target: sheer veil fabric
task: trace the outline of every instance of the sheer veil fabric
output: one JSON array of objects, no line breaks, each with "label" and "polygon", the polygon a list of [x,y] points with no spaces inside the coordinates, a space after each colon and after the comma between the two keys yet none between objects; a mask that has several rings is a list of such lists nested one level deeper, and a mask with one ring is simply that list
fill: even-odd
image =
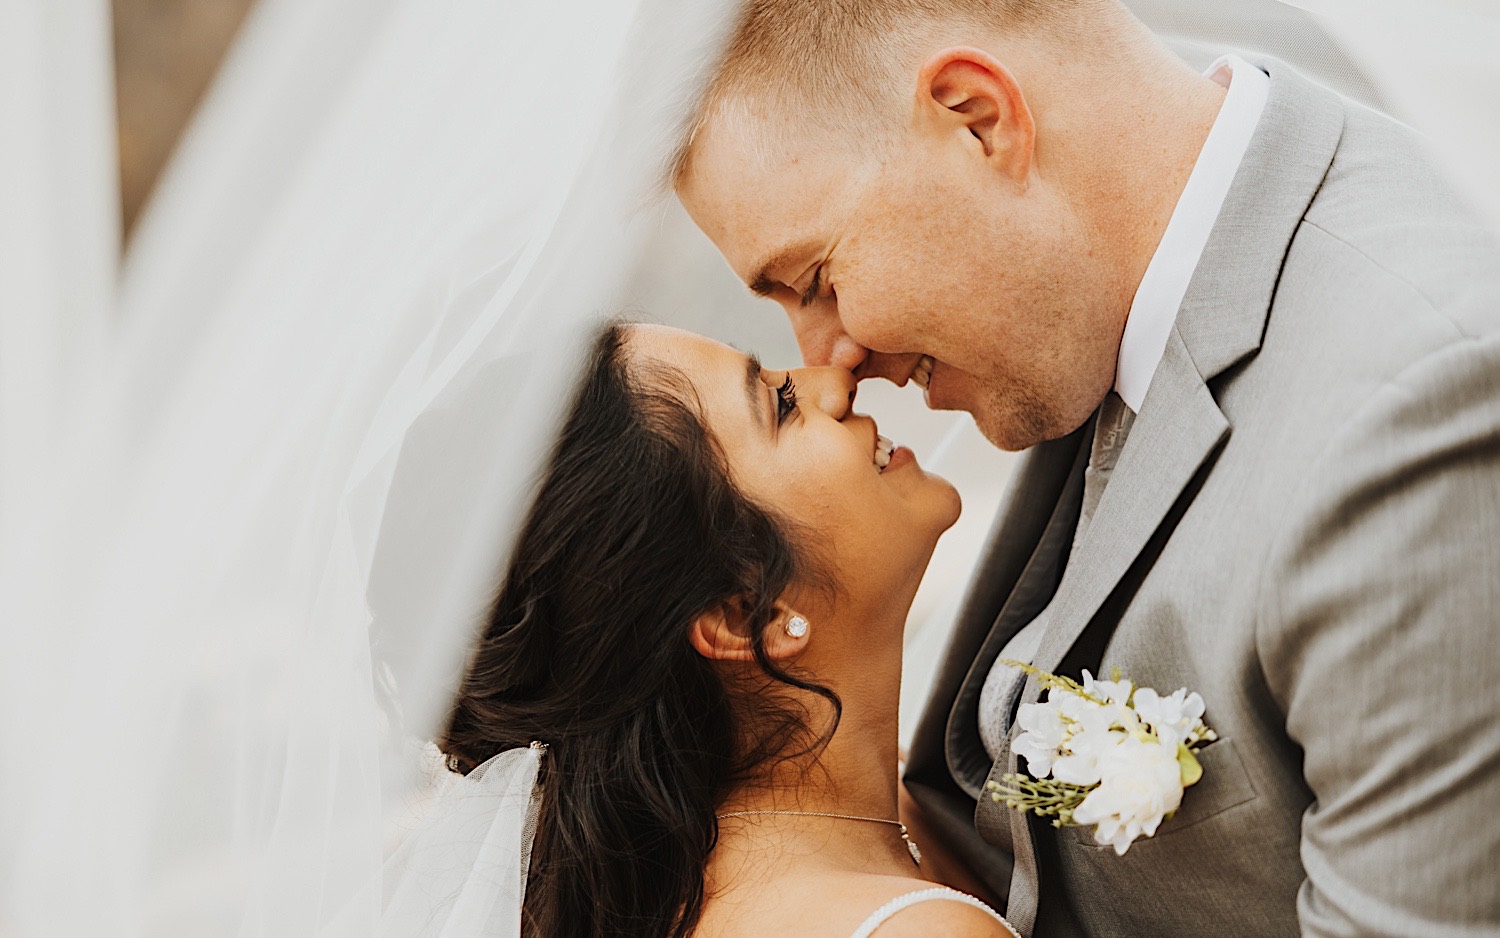
[{"label": "sheer veil fabric", "polygon": [[[479,915],[395,926],[400,909],[426,910],[423,849],[483,826],[488,843],[517,847],[496,897],[520,898],[524,831],[510,827],[537,771],[535,753],[515,750],[423,805],[440,770],[423,740],[437,724],[566,399],[581,341],[600,314],[621,310],[659,222],[646,206],[735,5],[729,0],[568,0],[552,4],[414,0],[261,0],[151,205],[117,279],[106,2],[18,2],[0,8],[0,352],[0,936],[462,934],[469,920],[514,935],[520,920]],[[1182,48],[1263,48],[1429,132],[1442,163],[1500,221],[1500,114],[1487,99],[1500,76],[1500,14],[1465,1],[1223,0],[1210,16],[1193,0],[1139,0],[1141,16]],[[722,267],[682,275],[723,278]]]},{"label": "sheer veil fabric", "polygon": [[[656,184],[727,14],[725,4],[655,0],[537,4],[371,0],[263,0],[140,229],[111,310],[110,365],[69,420],[69,449],[37,467],[31,491],[55,536],[42,555],[24,527],[5,525],[5,555],[28,557],[24,569],[0,571],[6,696],[3,813],[1,932],[8,935],[310,935],[337,920],[346,935],[377,934],[382,903],[365,892],[425,780],[419,739],[435,730],[571,386],[580,342],[600,314],[615,310],[642,238],[629,224]],[[6,325],[69,309],[3,304]],[[65,489],[44,484],[53,467],[73,467]],[[26,237],[22,220],[6,218],[7,236]]]},{"label": "sheer veil fabric", "polygon": [[[346,906],[346,913],[319,934],[321,938],[362,938],[374,934],[382,938],[450,938],[519,934],[531,849],[540,803],[540,790],[535,784],[543,753],[537,746],[498,753],[463,778],[451,778],[423,812],[417,828],[407,835],[384,866],[379,877],[372,878],[358,900]],[[381,912],[378,932],[368,932],[368,910],[378,902]]]}]

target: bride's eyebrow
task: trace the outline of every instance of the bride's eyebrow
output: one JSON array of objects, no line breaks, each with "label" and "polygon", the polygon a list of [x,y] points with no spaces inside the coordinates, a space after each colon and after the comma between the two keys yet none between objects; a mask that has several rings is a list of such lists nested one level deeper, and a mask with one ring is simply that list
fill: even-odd
[{"label": "bride's eyebrow", "polygon": [[745,389],[751,412],[756,423],[763,428],[766,426],[766,414],[762,405],[764,384],[761,379],[762,365],[756,356],[752,354],[747,356],[747,360],[745,376]]}]

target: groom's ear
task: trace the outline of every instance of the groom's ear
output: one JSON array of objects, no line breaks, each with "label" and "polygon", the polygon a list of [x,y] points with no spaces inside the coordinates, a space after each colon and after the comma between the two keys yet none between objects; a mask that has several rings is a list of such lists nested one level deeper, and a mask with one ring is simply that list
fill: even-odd
[{"label": "groom's ear", "polygon": [[942,50],[926,60],[918,74],[916,97],[918,119],[923,130],[941,135],[963,135],[962,140],[1000,173],[1024,186],[1032,169],[1035,146],[1035,124],[1028,105],[1016,80],[1000,62],[983,50],[970,47],[955,47]]},{"label": "groom's ear", "polygon": [[[754,662],[755,658],[746,604],[735,600],[698,616],[689,626],[689,642],[698,653],[708,659],[717,661]],[[797,639],[789,635],[780,623],[793,614],[778,604],[776,617],[764,628],[762,641],[769,659],[779,661],[792,657],[805,647],[805,639]]]}]

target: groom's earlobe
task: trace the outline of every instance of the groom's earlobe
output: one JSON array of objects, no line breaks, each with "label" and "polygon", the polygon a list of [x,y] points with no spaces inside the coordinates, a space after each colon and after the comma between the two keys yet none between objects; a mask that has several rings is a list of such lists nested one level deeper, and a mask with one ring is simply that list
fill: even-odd
[{"label": "groom's earlobe", "polygon": [[926,62],[919,73],[917,93],[920,112],[925,114],[930,128],[940,133],[962,132],[971,135],[981,149],[984,158],[1005,175],[1023,184],[1030,174],[1035,142],[1035,126],[1031,112],[1018,84],[1008,70],[989,54],[971,47],[955,47],[938,52]]}]

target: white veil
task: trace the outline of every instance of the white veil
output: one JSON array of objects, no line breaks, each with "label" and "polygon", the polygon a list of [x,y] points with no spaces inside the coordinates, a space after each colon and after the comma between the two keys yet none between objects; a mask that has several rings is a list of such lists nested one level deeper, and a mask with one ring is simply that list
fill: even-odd
[{"label": "white veil", "polygon": [[[320,938],[460,938],[519,934],[533,838],[541,805],[540,788],[535,783],[546,746],[535,742],[531,747],[502,751],[461,778],[451,778],[421,815],[420,826],[405,837],[377,876],[329,927],[320,932]],[[378,909],[378,933],[367,930]]]},{"label": "white veil", "polygon": [[[643,237],[626,227],[658,178],[723,19],[723,4],[664,0],[532,4],[414,0],[267,0],[255,12],[138,234],[114,301],[96,312],[112,326],[108,370],[69,366],[89,397],[60,422],[56,454],[14,432],[30,473],[7,501],[34,506],[4,521],[0,576],[4,761],[0,776],[0,933],[19,935],[310,935],[337,919],[348,935],[375,935],[382,906],[360,900],[424,782],[418,740],[435,729],[572,384],[578,346],[600,314],[614,311]],[[3,308],[7,327],[67,310],[37,301]],[[18,240],[47,212],[1,221]],[[39,388],[5,386],[18,406]]]},{"label": "white veil", "polygon": [[[437,844],[484,804],[511,819],[535,772],[535,754],[519,749],[447,791],[425,815],[421,801],[440,769],[419,740],[436,725],[566,397],[581,339],[597,316],[647,301],[632,285],[668,279],[703,285],[686,306],[720,311],[742,301],[724,269],[672,249],[680,215],[639,214],[733,5],[729,0],[568,0],[550,5],[449,0],[261,0],[140,227],[117,284],[106,3],[17,0],[0,12],[0,456],[0,935],[379,935],[383,910],[409,908],[376,890],[388,852],[419,815]],[[1430,133],[1444,165],[1500,221],[1500,114],[1488,99],[1500,76],[1500,12],[1463,0],[1303,0],[1296,9],[1270,0],[1136,0],[1141,16],[1185,50],[1231,45],[1268,50]],[[935,656],[944,610],[911,630]],[[962,474],[974,438],[958,435],[942,451]],[[425,841],[408,837],[391,873]],[[507,827],[492,842],[526,842]]]}]

